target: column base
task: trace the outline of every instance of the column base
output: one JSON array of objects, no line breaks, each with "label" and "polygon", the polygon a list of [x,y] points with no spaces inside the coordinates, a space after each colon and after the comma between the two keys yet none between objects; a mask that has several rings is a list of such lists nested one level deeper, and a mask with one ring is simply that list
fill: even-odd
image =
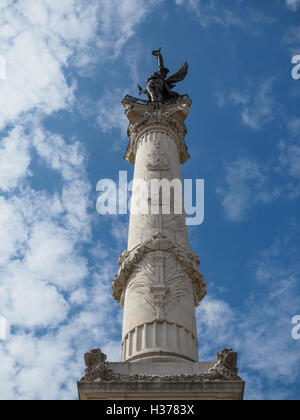
[{"label": "column base", "polygon": [[122,342],[122,362],[132,362],[138,360],[145,360],[146,358],[163,357],[163,360],[167,360],[171,357],[195,362],[198,361],[198,346],[196,337],[192,333],[182,326],[171,322],[161,320],[154,320],[153,322],[145,323],[136,327],[126,334]]}]

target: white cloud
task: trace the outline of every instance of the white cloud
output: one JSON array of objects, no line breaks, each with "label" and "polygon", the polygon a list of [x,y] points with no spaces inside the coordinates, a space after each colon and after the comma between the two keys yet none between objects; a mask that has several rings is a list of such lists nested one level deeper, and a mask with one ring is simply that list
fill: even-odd
[{"label": "white cloud", "polygon": [[[240,158],[234,161],[224,163],[225,174],[223,182],[217,189],[217,193],[221,201],[225,215],[230,221],[239,222],[243,221],[247,217],[247,213],[255,206],[259,204],[269,204],[280,197],[292,200],[297,199],[300,194],[300,147],[293,140],[287,141],[281,140],[278,145],[278,153],[274,155],[272,164],[268,163],[264,164],[258,162],[247,158]],[[294,119],[289,130],[293,131],[298,124],[298,120]],[[273,182],[276,178],[276,184]]]},{"label": "white cloud", "polygon": [[86,261],[76,253],[74,248],[75,244],[72,237],[68,231],[60,228],[54,224],[42,222],[43,223],[36,223],[34,227],[30,238],[27,243],[28,251],[26,252],[25,263],[33,275],[37,275],[41,281],[46,281],[53,284],[62,289],[74,288],[89,274],[86,265]]},{"label": "white cloud", "polygon": [[88,274],[87,263],[86,259],[79,254],[78,245],[83,239],[86,227],[75,233],[73,229],[69,227],[67,222],[63,227],[64,218],[58,217],[61,213],[63,206],[58,202],[62,201],[57,193],[53,196],[42,193],[37,193],[28,189],[22,194],[8,198],[0,197],[0,227],[1,239],[0,278],[0,302],[1,314],[6,317],[11,326],[17,325],[21,328],[35,328],[39,326],[47,327],[54,326],[65,319],[69,307],[61,291],[74,291],[81,286]]},{"label": "white cloud", "polygon": [[249,33],[256,33],[259,29],[258,23],[270,24],[274,22],[274,18],[268,16],[250,7],[244,1],[242,6],[239,4],[243,1],[238,1],[228,7],[226,3],[221,0],[175,0],[175,4],[178,6],[185,6],[190,13],[195,17],[202,27],[206,28],[212,25],[220,25],[226,28],[232,27],[236,27],[242,30],[245,30]]},{"label": "white cloud", "polygon": [[230,92],[223,90],[219,87],[214,91],[214,96],[218,106],[222,107],[227,104],[234,104],[240,111],[243,123],[255,130],[260,130],[274,119],[278,111],[276,102],[273,96],[273,85],[275,81],[274,76],[255,85],[251,83],[250,86],[243,90],[234,90]]},{"label": "white cloud", "polygon": [[292,118],[291,118],[288,123],[288,128],[293,135],[298,136],[300,131],[300,118],[296,117]]},{"label": "white cloud", "polygon": [[60,172],[64,180],[69,181],[76,179],[80,175],[82,175],[82,168],[84,161],[84,149],[78,141],[73,142],[70,144],[66,144],[65,140],[60,136],[51,132],[47,132],[40,127],[37,127],[32,133],[32,142],[38,153],[52,169]]},{"label": "white cloud", "polygon": [[7,43],[7,51],[4,55],[6,59],[7,73],[7,79],[0,84],[0,107],[1,111],[0,124],[0,128],[4,127],[6,123],[15,121],[22,113],[37,109],[42,111],[48,114],[52,112],[66,107],[72,103],[73,99],[73,86],[68,86],[63,73],[60,67],[61,63],[52,55],[40,38],[33,34],[25,31],[13,39],[12,43]]},{"label": "white cloud", "polygon": [[[93,0],[89,2],[78,0],[2,0],[0,21],[1,53],[6,60],[8,79],[0,81],[0,130],[6,128],[8,132],[0,140],[0,205],[0,313],[7,318],[10,331],[9,339],[0,343],[0,399],[53,399],[76,398],[76,382],[84,372],[83,353],[98,345],[108,351],[111,360],[118,360],[120,356],[121,311],[111,295],[111,284],[116,268],[116,262],[105,260],[105,253],[97,254],[97,266],[91,265],[82,250],[84,244],[91,239],[92,218],[89,211],[91,187],[87,177],[85,149],[77,139],[67,139],[44,129],[42,119],[60,110],[71,110],[75,100],[76,82],[66,77],[66,71],[72,64],[72,73],[89,74],[90,64],[116,58],[128,40],[134,35],[136,28],[160,1],[130,0],[123,1]],[[35,190],[32,186],[39,175],[38,165],[56,175],[49,191],[47,183]],[[37,158],[32,166],[33,150]],[[111,254],[104,243],[101,248]]]},{"label": "white cloud", "polygon": [[207,327],[210,328],[214,328],[222,330],[222,324],[226,324],[233,319],[233,314],[228,304],[220,300],[218,300],[208,296],[201,305],[201,318],[198,326],[200,330]]},{"label": "white cloud", "polygon": [[240,92],[232,92],[230,96],[231,101],[236,105],[247,105],[250,101],[250,99],[249,94],[245,94]]},{"label": "white cloud", "polygon": [[290,55],[291,61],[293,56],[299,54],[300,31],[300,26],[290,26],[286,31],[282,39],[282,44],[288,46],[288,48]]},{"label": "white cloud", "polygon": [[[10,327],[14,327],[7,341],[1,342],[0,357],[5,368],[0,370],[0,384],[1,398],[16,399],[72,399],[76,397],[76,382],[84,372],[83,354],[91,348],[99,346],[106,349],[111,360],[119,360],[121,347],[118,340],[112,340],[113,335],[118,337],[121,330],[120,316],[116,316],[117,305],[111,296],[110,283],[116,267],[111,261],[107,264],[100,253],[97,260],[99,273],[89,273],[92,287],[84,287],[87,279],[86,262],[73,248],[75,243],[68,231],[54,224],[34,222],[33,230],[25,224],[25,228],[33,231],[29,240],[24,239],[23,258],[13,259],[0,268],[0,302],[1,312],[7,319]],[[47,381],[51,381],[50,388]]]},{"label": "white cloud", "polygon": [[[118,0],[102,0],[101,5],[101,11],[99,15],[100,21],[101,31],[105,39],[105,44],[100,39],[99,43],[102,48],[104,45],[104,53],[107,53],[113,46],[112,57],[117,56],[127,41],[134,33],[134,27],[142,21],[153,6],[159,2],[157,1],[152,1],[148,2],[136,0],[125,0],[120,3]],[[115,31],[117,27],[119,31]]]},{"label": "white cloud", "polygon": [[[199,307],[197,314],[199,329],[199,351],[201,360],[214,359],[214,354],[222,348],[230,347],[238,351],[240,374],[246,381],[246,399],[282,399],[291,397],[287,391],[288,386],[298,380],[299,374],[299,350],[296,342],[291,339],[291,318],[299,310],[299,288],[300,268],[298,259],[289,240],[277,241],[270,249],[262,253],[251,265],[251,276],[254,286],[254,290],[247,300],[239,303],[240,309],[230,308],[226,302],[212,297],[206,298]],[[283,393],[278,392],[282,387]]]},{"label": "white cloud", "polygon": [[298,44],[300,40],[300,28],[299,26],[295,26],[291,28],[290,28],[287,32],[283,38],[283,42],[284,42],[289,45]]},{"label": "white cloud", "polygon": [[6,58],[7,79],[0,82],[0,128],[9,122],[14,122],[22,113],[34,110],[49,114],[58,110],[71,107],[74,102],[74,90],[76,86],[75,82],[67,82],[63,69],[71,63],[85,69],[90,62],[112,59],[118,56],[126,43],[135,33],[135,27],[144,20],[153,7],[159,4],[159,0],[146,1],[134,0],[119,1],[103,0],[99,1],[93,0],[88,4],[82,0],[40,0],[38,6],[34,0],[24,0],[8,3],[10,7],[3,7],[0,19],[1,54]]},{"label": "white cloud", "polygon": [[126,136],[127,129],[128,125],[128,121],[124,114],[124,109],[121,103],[120,97],[122,100],[128,92],[117,89],[112,92],[106,92],[103,96],[98,102],[97,107],[98,111],[98,115],[97,122],[104,133],[114,129],[118,129],[122,137]]},{"label": "white cloud", "polygon": [[226,27],[233,26],[243,27],[243,20],[238,13],[230,9],[225,7],[219,0],[215,1],[189,0],[175,0],[175,4],[178,6],[186,6],[189,11],[196,17],[199,22],[203,27],[207,27],[213,24],[218,24]]},{"label": "white cloud", "polygon": [[225,163],[225,174],[224,185],[216,190],[222,200],[222,204],[226,217],[233,222],[242,221],[246,216],[251,207],[258,203],[268,203],[280,196],[280,188],[271,188],[267,170],[260,166],[257,162],[247,159],[239,159],[229,163]]},{"label": "white cloud", "polygon": [[[112,343],[112,335],[117,333],[112,326],[107,332],[101,325],[109,325],[113,299],[110,292],[110,282],[113,277],[112,267],[99,264],[103,273],[97,276],[88,269],[87,258],[82,255],[81,249],[84,242],[90,239],[91,221],[89,210],[91,188],[86,176],[84,152],[76,139],[68,144],[64,138],[46,131],[33,119],[25,137],[21,128],[19,137],[16,130],[10,132],[7,137],[11,140],[10,147],[16,143],[30,139],[31,148],[35,148],[43,166],[56,173],[63,182],[53,186],[54,192],[36,191],[30,187],[27,154],[20,155],[20,164],[24,160],[23,170],[8,181],[1,173],[1,182],[9,187],[9,195],[0,197],[0,301],[1,315],[6,317],[10,330],[10,334],[7,342],[1,342],[0,356],[2,363],[11,369],[0,369],[0,386],[1,398],[16,399],[45,399],[76,398],[76,382],[83,373],[83,354],[91,347]],[[85,283],[90,275],[94,280],[92,288],[86,288]],[[17,350],[19,345],[22,349],[22,356]],[[117,351],[113,349],[113,354],[117,355]],[[101,302],[98,297],[98,292],[101,296]],[[47,386],[50,379],[51,387]]]},{"label": "white cloud", "polygon": [[296,11],[297,11],[300,5],[300,0],[286,0],[286,4],[289,9],[295,12]]},{"label": "white cloud", "polygon": [[29,173],[28,168],[31,160],[29,146],[29,141],[23,131],[22,127],[18,126],[12,130],[8,136],[0,141],[0,190],[6,192],[18,186],[20,180],[30,174]]},{"label": "white cloud", "polygon": [[296,344],[291,337],[291,318],[297,311],[299,307],[298,296],[300,269],[298,260],[293,257],[294,253],[289,237],[283,241],[277,241],[271,249],[261,254],[258,260],[253,263],[254,272],[257,282],[257,292],[252,295],[248,302],[249,311],[248,316],[241,324],[245,337],[244,346],[245,355],[251,368],[265,374],[272,382],[283,378],[288,384],[296,380],[299,373],[299,357]]},{"label": "white cloud", "polygon": [[67,144],[61,136],[47,132],[40,127],[36,127],[32,134],[32,138],[33,144],[39,155],[46,163],[50,168],[60,173],[64,182],[62,188],[61,205],[64,212],[62,216],[67,224],[68,228],[79,231],[86,239],[90,233],[89,223],[90,217],[87,211],[90,204],[90,197],[91,187],[89,183],[84,169],[85,163],[85,151],[81,144],[75,140],[71,144]]},{"label": "white cloud", "polygon": [[14,205],[3,197],[0,196],[0,235],[1,239],[0,244],[0,265],[3,265],[8,262],[12,255],[17,256],[21,251],[24,243],[28,237],[28,231],[25,226],[22,211],[16,209]]},{"label": "white cloud", "polygon": [[292,177],[300,180],[300,146],[296,144],[290,144],[286,142],[282,141],[281,141],[279,146],[280,150],[280,153],[279,160],[282,166],[282,170],[287,170],[290,176]]},{"label": "white cloud", "polygon": [[[206,360],[215,360],[215,356],[216,352],[229,346],[232,338],[232,328],[228,328],[230,324],[234,325],[234,321],[235,315],[228,304],[224,301],[217,299],[212,296],[207,296],[201,303],[196,313],[197,317],[197,323],[199,346],[199,358],[201,361]],[[213,343],[215,347],[212,347],[212,341],[208,342],[206,340],[207,336],[213,337]]]},{"label": "white cloud", "polygon": [[236,92],[231,95],[233,102],[237,105],[241,105],[242,109],[241,114],[244,124],[248,125],[253,129],[261,129],[265,125],[272,121],[275,116],[275,102],[272,96],[272,89],[275,78],[271,78],[260,83],[256,90],[251,89],[251,95],[249,90],[246,95],[240,94]]},{"label": "white cloud", "polygon": [[[58,292],[56,288],[46,283],[44,284],[36,277],[32,271],[26,271],[26,267],[21,264],[11,264],[8,271],[4,274],[3,281],[9,282],[10,300],[10,310],[2,306],[2,310],[4,309],[9,321],[14,327],[19,326],[22,328],[34,328],[39,327],[48,328],[56,325],[65,320],[68,312],[68,306],[62,295]],[[6,293],[8,292],[6,287]]]},{"label": "white cloud", "polygon": [[128,219],[123,217],[123,218],[118,220],[114,220],[114,223],[112,223],[111,232],[112,237],[116,240],[118,247],[121,253],[126,248],[128,239],[129,224]]},{"label": "white cloud", "polygon": [[285,141],[282,140],[279,144],[279,155],[278,159],[279,163],[278,168],[279,171],[286,180],[286,189],[288,193],[288,197],[293,200],[299,197],[300,193],[300,146],[294,143]]},{"label": "white cloud", "polygon": [[6,59],[7,79],[0,83],[0,128],[9,122],[13,122],[24,113],[34,110],[48,114],[61,109],[70,107],[74,99],[74,83],[67,83],[63,67],[67,65],[70,59],[85,53],[86,44],[96,37],[97,23],[97,4],[94,0],[88,5],[82,1],[67,0],[63,2],[57,1],[42,0],[37,4],[32,0],[9,2],[9,7],[3,8],[0,20],[1,53]]},{"label": "white cloud", "polygon": [[[125,50],[125,64],[129,70],[128,72],[132,82],[130,86],[124,89],[118,88],[106,90],[98,101],[96,110],[97,114],[97,122],[102,131],[106,133],[112,130],[119,130],[121,137],[126,137],[127,133],[128,121],[124,113],[124,109],[121,103],[121,101],[125,96],[131,92],[138,92],[137,87],[138,83],[143,84],[140,79],[138,68],[138,62],[142,59],[144,59],[144,52],[139,44],[137,42],[134,47],[129,50]],[[118,149],[120,148],[120,143],[118,139],[113,146]],[[82,110],[83,114],[87,112],[85,106]],[[94,107],[94,104],[90,104],[88,108]]]}]

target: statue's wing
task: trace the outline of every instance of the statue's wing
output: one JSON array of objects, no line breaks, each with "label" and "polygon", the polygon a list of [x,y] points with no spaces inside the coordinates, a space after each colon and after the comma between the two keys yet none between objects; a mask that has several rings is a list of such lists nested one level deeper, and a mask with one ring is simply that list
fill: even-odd
[{"label": "statue's wing", "polygon": [[177,72],[165,80],[170,84],[174,84],[179,82],[183,80],[186,76],[188,72],[188,67],[189,67],[187,62],[185,62],[180,68]]}]

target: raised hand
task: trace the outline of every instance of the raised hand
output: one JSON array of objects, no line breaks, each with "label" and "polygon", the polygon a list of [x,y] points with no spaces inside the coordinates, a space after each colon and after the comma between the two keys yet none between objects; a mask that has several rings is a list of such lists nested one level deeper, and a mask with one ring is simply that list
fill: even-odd
[{"label": "raised hand", "polygon": [[159,56],[157,55],[161,52],[161,48],[157,49],[159,50],[154,50],[152,51],[152,55],[157,56]]}]

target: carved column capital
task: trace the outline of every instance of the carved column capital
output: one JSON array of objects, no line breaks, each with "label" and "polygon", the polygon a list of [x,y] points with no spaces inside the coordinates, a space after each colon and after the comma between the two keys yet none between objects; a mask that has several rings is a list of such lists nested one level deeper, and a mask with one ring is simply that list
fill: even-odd
[{"label": "carved column capital", "polygon": [[148,132],[155,131],[163,131],[170,135],[176,143],[178,150],[180,163],[183,164],[190,158],[185,141],[185,136],[187,132],[187,128],[184,123],[185,119],[187,118],[192,101],[187,96],[183,97],[179,97],[177,101],[172,103],[151,103],[126,96],[122,102],[125,112],[125,114],[129,121],[129,125],[127,133],[129,138],[129,144],[124,157],[129,163],[134,164],[138,146],[138,143],[142,136]]}]

